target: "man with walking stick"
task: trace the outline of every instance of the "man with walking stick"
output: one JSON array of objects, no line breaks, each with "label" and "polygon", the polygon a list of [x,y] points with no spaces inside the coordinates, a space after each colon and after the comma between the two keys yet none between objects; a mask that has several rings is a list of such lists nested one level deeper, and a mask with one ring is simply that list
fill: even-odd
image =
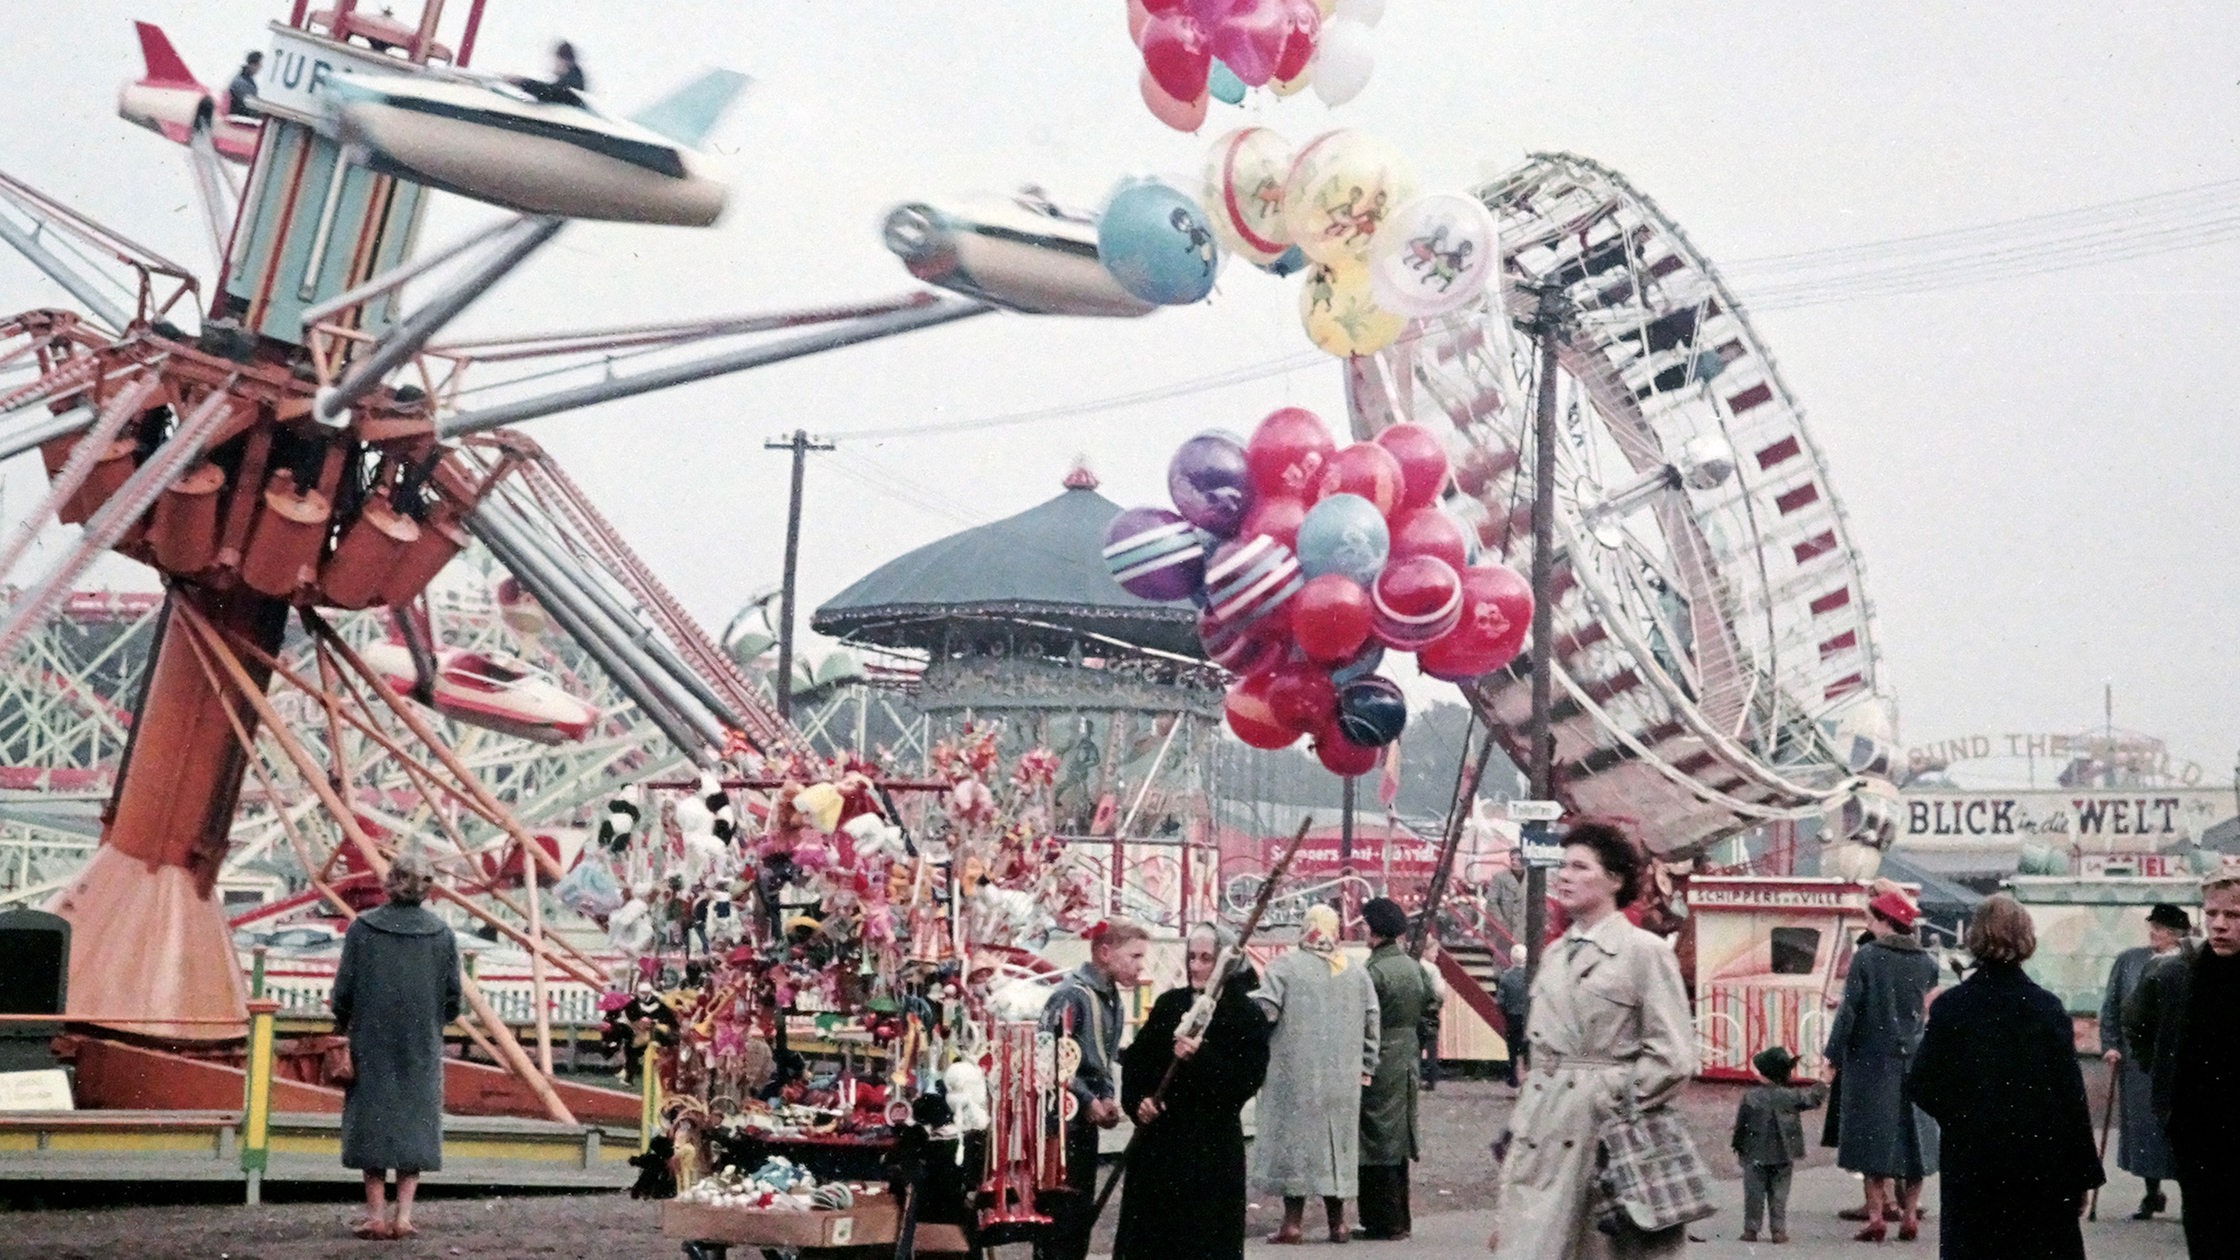
[{"label": "man with walking stick", "polygon": [[[2145,1195],[2131,1219],[2145,1221],[2168,1209],[2161,1182],[2176,1178],[2176,1169],[2162,1126],[2151,1105],[2152,1087],[2148,1062],[2129,1052],[2122,1026],[2123,1009],[2156,961],[2177,956],[2193,925],[2184,909],[2168,903],[2155,905],[2147,915],[2149,944],[2123,951],[2115,960],[2105,990],[2099,1026],[2103,1057],[2111,1069],[2108,1117],[2120,1109],[2122,1119],[2117,1149],[2117,1167],[2144,1180]],[[2104,1118],[2101,1134],[2101,1150],[2105,1157],[2109,1125]]]}]

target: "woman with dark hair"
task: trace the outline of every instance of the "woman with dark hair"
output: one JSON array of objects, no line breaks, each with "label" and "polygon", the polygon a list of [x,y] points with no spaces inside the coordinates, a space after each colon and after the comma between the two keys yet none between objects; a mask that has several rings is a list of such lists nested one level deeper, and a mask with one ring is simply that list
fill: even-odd
[{"label": "woman with dark hair", "polygon": [[1497,1179],[1499,1200],[1496,1230],[1488,1246],[1502,1260],[1566,1260],[1673,1255],[1686,1248],[1685,1225],[1646,1234],[1621,1224],[1617,1235],[1602,1234],[1593,1221],[1599,1128],[1629,1098],[1643,1110],[1668,1105],[1696,1070],[1695,1037],[1690,1010],[1675,955],[1664,941],[1631,923],[1622,912],[1639,894],[1648,858],[1630,836],[1609,823],[1585,822],[1570,829],[1549,892],[1569,917],[1570,926],[1546,951],[1531,991],[1529,1072],[1521,1085]]},{"label": "woman with dark hair", "polygon": [[1941,1124],[1946,1162],[1939,1254],[1946,1260],[1992,1260],[2024,1256],[2037,1260],[2083,1260],[2085,1253],[2078,1222],[2087,1192],[2104,1182],[2068,1014],[2060,1000],[2028,978],[2021,968],[2037,944],[2028,912],[2011,896],[1988,897],[1976,910],[1964,942],[1979,964],[1964,982],[1935,1001],[1908,1082],[1915,1102]]},{"label": "woman with dark hair", "polygon": [[1855,1240],[1881,1242],[1886,1235],[1886,1218],[1895,1197],[1899,1211],[1901,1241],[1918,1237],[1922,1180],[1937,1171],[1937,1136],[1934,1123],[1906,1098],[1906,1071],[1921,1037],[1927,1001],[1938,981],[1938,967],[1913,934],[1919,909],[1894,887],[1871,898],[1868,909],[1877,937],[1855,952],[1825,1050],[1827,1063],[1840,1073],[1837,1165],[1866,1178],[1866,1222]]},{"label": "woman with dark hair", "polygon": [[[342,1164],[363,1172],[367,1215],[352,1228],[360,1238],[410,1238],[417,1233],[411,1218],[420,1174],[442,1168],[443,1027],[458,1016],[462,992],[453,931],[421,905],[434,882],[429,865],[415,852],[397,857],[385,877],[386,902],[358,916],[346,933],[331,993],[336,1032],[348,1036],[353,1076],[345,1086],[342,1120]],[[389,1170],[396,1171],[396,1212],[393,1224],[388,1218],[384,1186]]]},{"label": "woman with dark hair", "polygon": [[[1194,928],[1186,941],[1186,984],[1161,994],[1123,1059],[1122,1104],[1138,1128],[1122,1193],[1113,1256],[1118,1260],[1242,1260],[1246,1226],[1246,1152],[1239,1112],[1265,1080],[1268,1059],[1268,1025],[1249,995],[1259,986],[1256,974],[1241,960],[1213,1008],[1210,1022],[1196,1038],[1178,1035],[1188,1013],[1200,1002],[1222,956],[1236,946],[1233,935],[1209,922]],[[1171,1066],[1175,1074],[1161,1102],[1151,1100]]]}]

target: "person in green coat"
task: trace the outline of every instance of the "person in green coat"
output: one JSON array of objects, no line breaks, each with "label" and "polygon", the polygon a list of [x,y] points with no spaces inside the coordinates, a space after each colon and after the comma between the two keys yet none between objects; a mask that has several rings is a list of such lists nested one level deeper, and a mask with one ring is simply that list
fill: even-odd
[{"label": "person in green coat", "polygon": [[1408,928],[1407,915],[1397,903],[1381,896],[1362,905],[1371,948],[1367,969],[1375,989],[1381,1030],[1377,1068],[1361,1096],[1359,1149],[1359,1232],[1363,1239],[1394,1241],[1408,1238],[1412,1230],[1409,1196],[1408,1163],[1419,1156],[1416,1112],[1424,1031],[1435,1025],[1441,1001],[1420,964],[1399,945]]}]

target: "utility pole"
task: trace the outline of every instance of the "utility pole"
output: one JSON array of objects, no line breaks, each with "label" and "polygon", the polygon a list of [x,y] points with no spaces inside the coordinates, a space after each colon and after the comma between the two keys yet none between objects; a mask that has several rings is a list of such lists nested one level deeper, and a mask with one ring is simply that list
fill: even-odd
[{"label": "utility pole", "polygon": [[779,715],[791,721],[791,680],[793,660],[797,566],[806,454],[812,451],[830,451],[836,449],[835,443],[796,429],[791,435],[766,440],[765,449],[791,450],[791,475],[778,633],[779,656],[774,691]]},{"label": "utility pole", "polygon": [[[1540,350],[1534,428],[1531,582],[1534,603],[1531,633],[1530,787],[1533,800],[1552,800],[1553,746],[1550,730],[1552,683],[1553,482],[1555,473],[1557,349],[1569,330],[1573,307],[1562,288],[1552,283],[1539,287],[1531,327]],[[1527,977],[1536,976],[1546,933],[1547,874],[1545,868],[1528,864],[1525,878]]]}]

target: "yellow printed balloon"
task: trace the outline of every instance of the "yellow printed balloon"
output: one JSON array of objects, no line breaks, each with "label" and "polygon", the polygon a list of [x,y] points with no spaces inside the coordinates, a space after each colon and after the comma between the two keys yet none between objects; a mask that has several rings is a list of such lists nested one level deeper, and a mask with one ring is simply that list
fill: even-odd
[{"label": "yellow printed balloon", "polygon": [[1263,127],[1243,127],[1224,136],[1213,145],[1205,162],[1202,202],[1215,235],[1228,250],[1259,266],[1280,257],[1289,247],[1282,210],[1285,182],[1292,163],[1292,147],[1280,134]]},{"label": "yellow printed balloon", "polygon": [[1342,358],[1374,353],[1393,344],[1404,329],[1407,320],[1378,306],[1372,296],[1370,275],[1366,266],[1357,263],[1333,267],[1318,263],[1307,270],[1301,294],[1301,317],[1304,330],[1317,347],[1330,354]]},{"label": "yellow printed balloon", "polygon": [[1310,61],[1307,67],[1297,77],[1287,80],[1271,80],[1267,87],[1278,97],[1288,97],[1303,91],[1312,84],[1314,77],[1314,64]]},{"label": "yellow printed balloon", "polygon": [[1342,268],[1365,262],[1374,236],[1387,218],[1416,193],[1416,177],[1406,160],[1387,145],[1362,131],[1344,129],[1323,134],[1301,149],[1286,182],[1283,200],[1285,223],[1290,238],[1311,260]]}]

